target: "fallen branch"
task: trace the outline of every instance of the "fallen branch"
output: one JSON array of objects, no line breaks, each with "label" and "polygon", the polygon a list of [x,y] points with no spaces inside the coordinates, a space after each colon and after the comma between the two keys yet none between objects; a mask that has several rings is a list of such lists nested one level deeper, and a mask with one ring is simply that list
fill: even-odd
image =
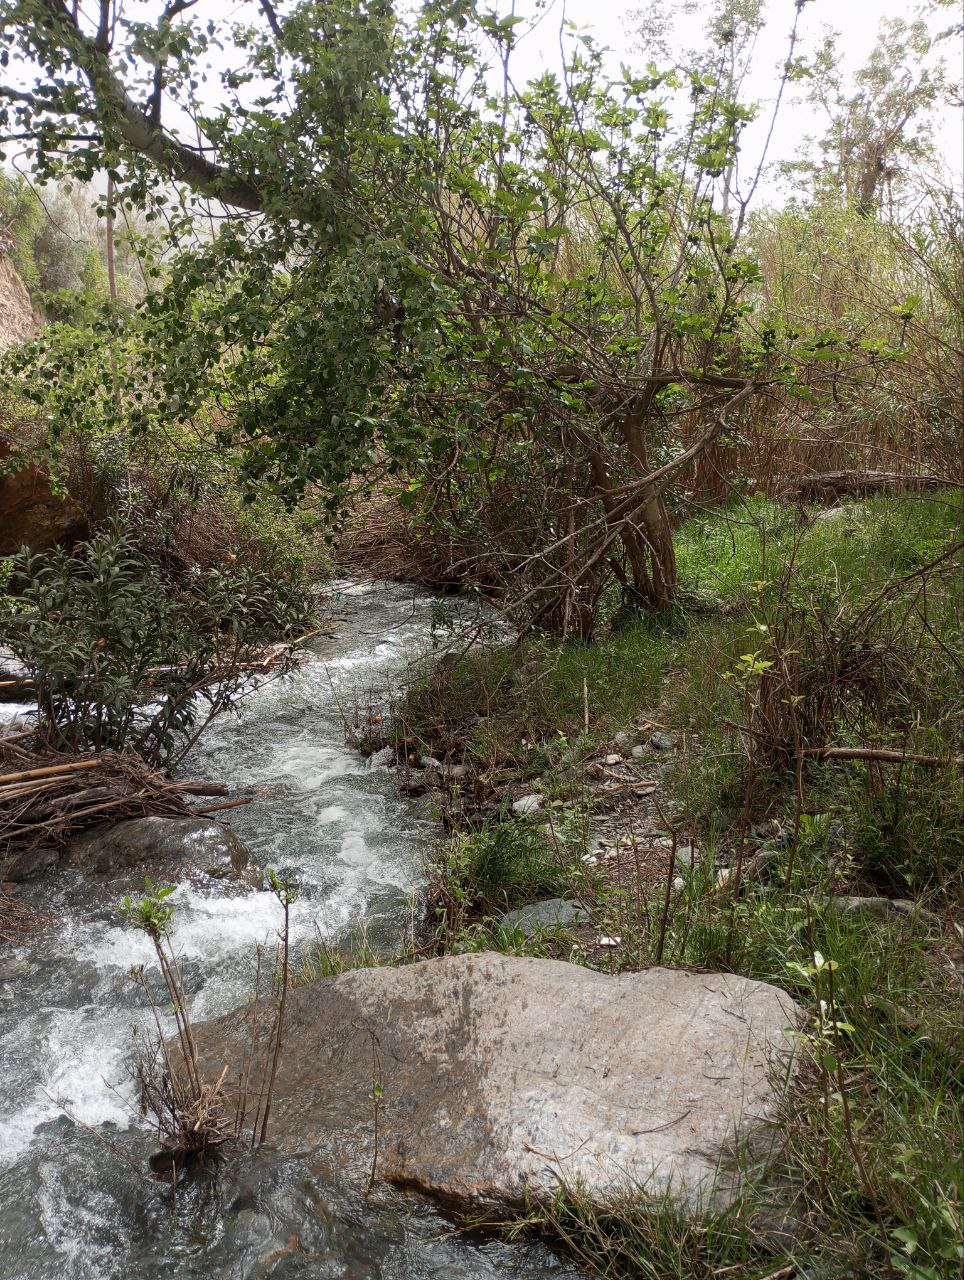
[{"label": "fallen branch", "polygon": [[[103,752],[82,757],[61,756],[25,757],[37,761],[35,766],[0,775],[0,865],[5,854],[42,844],[62,844],[77,831],[98,822],[117,822],[146,816],[187,817],[250,803],[251,796],[199,809],[190,804],[190,796],[216,797],[230,794],[224,783],[186,780],[174,781],[132,753]],[[0,760],[9,749],[9,758],[19,763],[25,756],[18,748],[8,749],[0,738]]]},{"label": "fallen branch", "polygon": [[814,501],[830,501],[843,497],[862,497],[878,493],[923,492],[952,487],[955,482],[931,475],[919,476],[869,470],[843,470],[835,472],[816,474],[784,479],[777,484],[778,496]]},{"label": "fallen branch", "polygon": [[802,749],[802,754],[822,759],[864,760],[898,764],[911,763],[935,767],[953,764],[959,767],[964,765],[964,756],[946,757],[910,752],[898,749],[863,747],[853,748],[825,746]]},{"label": "fallen branch", "polygon": [[222,804],[217,805],[194,810],[193,812],[200,815],[208,815],[213,813],[231,809],[249,804],[255,798],[251,796],[247,796],[238,798]]}]

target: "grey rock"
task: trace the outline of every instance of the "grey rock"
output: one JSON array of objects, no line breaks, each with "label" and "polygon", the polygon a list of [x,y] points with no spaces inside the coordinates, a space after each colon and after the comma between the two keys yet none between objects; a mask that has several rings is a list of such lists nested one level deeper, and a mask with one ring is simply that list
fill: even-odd
[{"label": "grey rock", "polygon": [[682,890],[685,886],[685,882],[684,877],[678,876],[673,879],[673,888],[677,891]]},{"label": "grey rock", "polygon": [[50,845],[42,845],[33,848],[16,851],[8,854],[5,861],[0,862],[0,878],[15,883],[19,883],[39,877],[58,864],[60,857],[58,850]]},{"label": "grey rock", "polygon": [[561,898],[554,898],[534,903],[505,913],[499,919],[500,925],[509,930],[520,930],[526,937],[530,937],[545,929],[582,923],[590,919],[589,913],[576,904]]},{"label": "grey rock", "polygon": [[623,754],[629,753],[632,749],[634,745],[634,737],[629,732],[621,731],[614,736],[613,743],[614,747]]},{"label": "grey rock", "polygon": [[397,756],[395,751],[391,746],[386,746],[375,752],[369,758],[368,764],[372,768],[386,768],[394,766],[397,762]]},{"label": "grey rock", "polygon": [[703,857],[702,851],[690,841],[681,841],[677,847],[675,857],[678,866],[687,871],[699,867]]},{"label": "grey rock", "polygon": [[631,755],[634,760],[640,760],[645,758],[646,750],[644,746],[640,745],[632,746]]},{"label": "grey rock", "polygon": [[467,776],[468,770],[466,766],[461,764],[450,764],[445,766],[444,775],[446,779],[453,782],[462,780]]},{"label": "grey rock", "polygon": [[933,927],[941,928],[940,918],[933,913],[923,909],[916,903],[911,900],[869,896],[837,896],[830,899],[829,910],[842,915],[861,915],[885,920],[889,919],[894,920],[902,919]]},{"label": "grey rock", "polygon": [[740,810],[735,807],[718,807],[710,814],[709,825],[719,831],[726,831],[733,827],[740,818]]},{"label": "grey rock", "polygon": [[814,515],[814,521],[820,523],[833,523],[850,520],[858,523],[866,514],[867,508],[860,504],[849,504],[832,507],[822,510]]},{"label": "grey rock", "polygon": [[522,797],[516,800],[511,806],[514,813],[522,815],[529,815],[537,812],[542,808],[544,800],[543,796],[539,794],[530,794]]},{"label": "grey rock", "polygon": [[[654,1194],[671,1193],[690,1211],[732,1200],[739,1187],[739,1152],[760,1166],[775,1149],[783,1081],[793,1052],[792,1026],[801,1012],[783,990],[738,976],[657,969],[611,976],[562,962],[476,952],[390,968],[360,969],[294,989],[289,996],[286,1036],[273,1098],[271,1141],[276,1150],[307,1153],[312,1171],[363,1189],[373,1168],[372,1070],[381,1089],[375,1178],[433,1196],[466,1211],[511,1212],[531,1196],[545,1201],[576,1182],[600,1205],[644,1181]],[[234,1072],[251,1048],[251,1007],[195,1028],[204,1073]],[[263,1035],[251,1075],[258,1079],[271,1037]],[[260,1014],[268,1028],[271,1011],[263,1006]]]},{"label": "grey rock", "polygon": [[418,766],[423,769],[437,772],[441,772],[443,767],[441,761],[431,756],[421,756],[418,762]]},{"label": "grey rock", "polygon": [[0,985],[0,1002],[5,1003],[13,1003],[15,999],[14,993],[10,985],[5,983],[5,984]]},{"label": "grey rock", "polygon": [[141,888],[146,874],[156,883],[163,881],[175,883],[184,879],[212,878],[237,880],[252,887],[260,887],[263,877],[245,845],[229,827],[205,818],[172,818],[152,816],[93,828],[71,839],[65,849],[65,862],[88,872],[125,880]]},{"label": "grey rock", "polygon": [[674,733],[661,731],[653,732],[650,738],[650,744],[655,750],[662,751],[668,751],[673,750],[677,745],[679,736]]}]

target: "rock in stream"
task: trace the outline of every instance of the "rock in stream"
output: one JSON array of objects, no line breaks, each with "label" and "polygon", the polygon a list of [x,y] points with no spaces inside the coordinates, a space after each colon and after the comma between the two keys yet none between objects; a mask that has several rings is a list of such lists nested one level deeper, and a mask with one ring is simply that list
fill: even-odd
[{"label": "rock in stream", "polygon": [[[283,1150],[307,1152],[317,1172],[363,1186],[374,1164],[379,1181],[418,1190],[463,1211],[500,1212],[531,1198],[550,1198],[562,1183],[580,1182],[598,1203],[606,1202],[635,1183],[674,1193],[689,1208],[730,1200],[739,1186],[738,1152],[764,1161],[775,1140],[774,1122],[791,1058],[797,1007],[783,991],[739,976],[656,969],[612,977],[564,962],[480,953],[439,958],[401,967],[356,970],[293,990],[273,1110],[271,1140]],[[244,1008],[199,1028],[202,1059],[211,1075],[240,1062],[249,1041],[251,1011]],[[373,1139],[376,1086],[380,1087],[377,1151]]]}]

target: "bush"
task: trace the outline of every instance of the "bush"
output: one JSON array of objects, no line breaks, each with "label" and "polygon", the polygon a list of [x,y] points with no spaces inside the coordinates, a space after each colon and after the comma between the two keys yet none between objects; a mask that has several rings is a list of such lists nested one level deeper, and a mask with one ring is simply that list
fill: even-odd
[{"label": "bush", "polygon": [[528,822],[507,821],[488,824],[473,832],[457,834],[444,845],[434,866],[432,896],[441,924],[457,933],[469,919],[492,914],[543,898],[562,895],[571,887],[569,870],[544,832]]},{"label": "bush", "polygon": [[41,554],[23,552],[12,560],[8,596],[0,621],[5,641],[27,667],[36,691],[39,739],[53,750],[133,749],[151,763],[168,763],[189,746],[211,716],[227,707],[249,677],[247,663],[260,645],[304,631],[311,619],[311,599],[271,575],[245,567],[195,571],[183,585],[167,580],[130,531],[117,527],[97,535],[70,555],[62,550]]}]

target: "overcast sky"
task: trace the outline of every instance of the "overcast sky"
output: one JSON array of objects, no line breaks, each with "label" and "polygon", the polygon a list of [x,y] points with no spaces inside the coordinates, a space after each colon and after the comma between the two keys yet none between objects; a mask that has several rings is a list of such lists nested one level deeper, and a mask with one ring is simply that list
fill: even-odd
[{"label": "overcast sky", "polygon": [[[502,15],[513,11],[524,20],[512,64],[513,78],[518,85],[543,71],[560,67],[560,24],[565,17],[609,49],[615,73],[621,61],[641,66],[639,12],[647,0],[488,0]],[[805,56],[818,48],[828,27],[837,32],[841,69],[849,76],[865,62],[873,47],[882,18],[913,18],[921,10],[920,0],[809,0],[802,12],[797,53]],[[796,0],[765,0],[766,25],[756,41],[750,75],[743,89],[743,99],[761,102],[760,116],[744,133],[742,163],[744,175],[753,170],[769,125],[771,104],[787,49]],[[805,86],[790,86],[783,103],[769,154],[769,161],[793,159],[804,136],[822,134],[827,123],[805,99]],[[959,189],[964,171],[964,119],[959,108],[946,104],[937,131],[938,148],[944,167]],[[676,16],[676,46],[680,51],[703,44],[703,26],[713,0],[701,0],[696,13],[683,12],[684,0],[661,0]],[[202,0],[189,14],[195,19],[217,18],[262,21],[257,0]],[[959,40],[946,40],[941,47],[951,78],[959,83],[964,72],[964,51]],[[140,19],[154,17],[159,6],[157,0],[127,0],[126,15]],[[934,31],[949,27],[959,15],[953,4],[928,19]],[[766,178],[758,194],[767,202],[780,198],[774,176]],[[29,82],[29,69],[10,67],[13,80]],[[167,125],[177,124],[177,109],[165,116]],[[216,79],[209,79],[203,94],[215,92]],[[397,0],[401,5],[414,6],[419,0]],[[278,5],[283,13],[292,7],[283,1]],[[92,5],[84,3],[81,11],[87,14]]]},{"label": "overcast sky", "polygon": [[[611,50],[615,67],[621,60],[639,65],[639,12],[646,0],[514,0],[515,13],[533,22],[520,41],[515,58],[516,74],[522,79],[559,65],[559,21],[564,15]],[[882,18],[914,18],[923,6],[910,0],[810,0],[802,10],[797,54],[813,53],[829,29],[837,33],[841,70],[849,77],[865,63],[875,44]],[[771,104],[786,54],[795,11],[794,0],[765,0],[766,25],[758,38],[744,97]],[[826,123],[805,99],[805,87],[793,86],[781,109],[769,158],[790,159],[803,136],[822,134]],[[959,109],[948,104],[943,110],[936,141],[943,160],[959,187],[964,166],[964,117]],[[681,4],[663,0],[664,7],[675,12],[679,49],[700,46],[707,12],[713,7],[708,0],[694,13],[683,13]],[[745,133],[743,147],[745,157],[755,159],[766,135],[770,113],[762,109],[758,120]],[[959,40],[947,40],[941,47],[951,78],[960,83],[964,70],[964,50]],[[959,15],[953,5],[928,18],[928,25],[936,31],[948,28]],[[498,0],[499,11],[508,14],[514,1]],[[771,182],[763,193],[772,197],[777,193]]]}]

